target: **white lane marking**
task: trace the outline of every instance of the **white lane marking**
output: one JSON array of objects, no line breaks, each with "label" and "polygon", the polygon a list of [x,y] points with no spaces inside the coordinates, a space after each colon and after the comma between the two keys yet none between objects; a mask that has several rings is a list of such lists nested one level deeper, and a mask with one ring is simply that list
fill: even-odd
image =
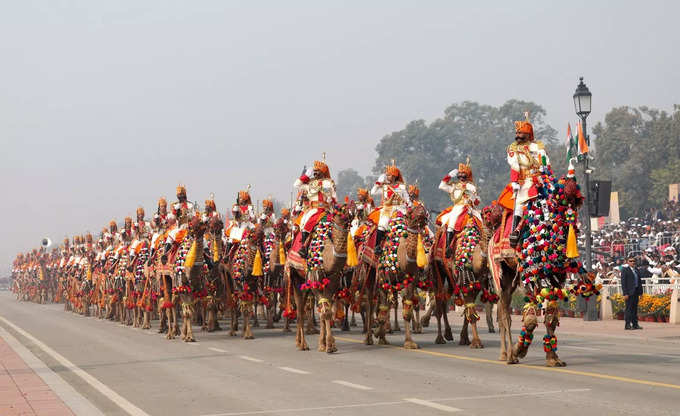
[{"label": "white lane marking", "polygon": [[104,414],[63,379],[53,371],[39,359],[18,340],[11,334],[2,327],[0,327],[0,336],[24,361],[59,397],[76,415],[93,415],[104,416]]},{"label": "white lane marking", "polygon": [[349,382],[341,380],[333,380],[332,382],[336,384],[342,385],[348,387],[357,389],[362,390],[372,390],[373,388],[366,386]]},{"label": "white lane marking", "polygon": [[433,399],[429,401],[438,402],[466,400],[494,399],[496,399],[513,397],[530,396],[570,393],[591,391],[591,389],[585,388],[583,389],[570,389],[560,390],[544,391],[534,392],[518,393],[514,393],[491,395],[484,395],[474,396]]},{"label": "white lane marking", "polygon": [[208,349],[215,352],[223,353],[227,353],[228,351],[223,349],[211,347],[208,348]]},{"label": "white lane marking", "polygon": [[197,346],[200,345],[200,342],[186,342],[185,344]]},{"label": "white lane marking", "polygon": [[241,359],[253,362],[263,362],[263,360],[252,357],[247,356],[243,355],[242,355],[238,357],[241,358]]},{"label": "white lane marking", "polygon": [[280,369],[289,372],[297,374],[310,374],[310,372],[293,368],[289,367],[277,367]]},{"label": "white lane marking", "polygon": [[70,361],[24,330],[0,315],[0,320],[31,341],[67,369],[77,375],[90,385],[112,401],[131,416],[150,416],[141,409],[137,407],[88,373],[78,367]]},{"label": "white lane marking", "polygon": [[238,416],[255,415],[268,414],[291,413],[297,413],[324,410],[370,407],[398,405],[403,405],[405,401],[399,400],[401,401],[385,402],[380,402],[361,404],[353,404],[332,406],[314,407],[298,408],[278,409],[251,411],[235,412],[211,414],[205,414],[200,416]]},{"label": "white lane marking", "polygon": [[577,349],[595,351],[601,351],[603,350],[599,348],[585,347],[576,346],[566,345],[562,345],[561,348],[565,348],[569,349],[569,348],[573,349]]},{"label": "white lane marking", "polygon": [[415,398],[405,398],[404,401],[439,410],[450,413],[462,411],[462,409],[457,408],[429,401],[419,399]]}]

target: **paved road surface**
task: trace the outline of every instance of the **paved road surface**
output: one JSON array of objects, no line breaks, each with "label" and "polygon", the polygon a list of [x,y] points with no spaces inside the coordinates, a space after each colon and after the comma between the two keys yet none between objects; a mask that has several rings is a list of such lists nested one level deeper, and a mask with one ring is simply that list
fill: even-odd
[{"label": "paved road surface", "polygon": [[308,338],[312,352],[296,352],[293,334],[282,334],[280,330],[255,329],[256,340],[248,341],[230,337],[225,332],[205,333],[195,331],[199,342],[168,341],[154,330],[144,331],[63,311],[63,305],[40,305],[18,302],[7,291],[0,294],[0,326],[18,340],[89,402],[107,415],[309,415],[408,415],[456,413],[478,415],[525,415],[533,413],[547,415],[648,415],[680,414],[680,344],[600,336],[559,335],[559,356],[570,365],[562,370],[543,367],[542,331],[537,331],[534,344],[522,365],[508,366],[498,361],[498,335],[481,332],[486,349],[474,350],[455,344],[435,345],[432,326],[414,337],[423,349],[411,351],[398,348],[404,334],[398,333],[389,337],[394,346],[364,346],[356,327],[349,333],[336,332],[339,352],[331,355],[315,351],[316,335]]}]

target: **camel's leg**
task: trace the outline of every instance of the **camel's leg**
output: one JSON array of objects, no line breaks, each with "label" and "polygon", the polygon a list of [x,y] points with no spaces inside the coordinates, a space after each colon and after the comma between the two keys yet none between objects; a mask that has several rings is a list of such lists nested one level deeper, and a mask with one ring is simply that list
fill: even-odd
[{"label": "camel's leg", "polygon": [[353,309],[351,313],[351,317],[350,324],[349,322],[350,327],[356,327],[357,325],[356,319],[355,316],[355,312]]},{"label": "camel's leg", "polygon": [[292,332],[291,328],[290,330],[290,325],[291,319],[290,319],[287,317],[283,317],[284,321],[284,326],[282,331],[285,333],[286,332]]},{"label": "camel's leg", "polygon": [[244,323],[243,336],[244,339],[252,339],[254,338],[251,327],[250,318],[251,314],[253,314],[253,305],[248,302],[243,302],[243,319]]},{"label": "camel's leg", "polygon": [[256,302],[254,302],[253,307],[253,322],[252,326],[256,328],[257,328],[261,325],[259,325],[258,314],[258,303]]},{"label": "camel's leg", "polygon": [[175,331],[175,327],[173,318],[174,312],[174,307],[170,307],[165,309],[166,320],[167,322],[168,328],[166,338],[169,339],[174,339],[176,334]]},{"label": "camel's leg", "polygon": [[468,320],[464,317],[460,335],[459,345],[470,345],[469,335],[468,330],[469,324]]},{"label": "camel's leg", "polygon": [[435,344],[445,344],[446,342],[442,334],[442,324],[441,326],[442,320],[443,311],[445,308],[445,301],[441,300],[436,300],[434,306],[434,312],[437,322],[437,335],[435,340]]},{"label": "camel's leg", "polygon": [[394,324],[392,327],[392,331],[395,332],[399,332],[401,331],[398,320],[398,304],[399,294],[395,292],[394,294],[394,298],[392,306],[394,307]]},{"label": "camel's leg", "polygon": [[265,328],[270,329],[274,328],[274,314],[275,316],[274,307],[275,299],[271,301],[272,306],[266,306],[268,305],[262,306],[265,308],[266,318],[266,323],[267,321]]},{"label": "camel's leg", "polygon": [[[320,316],[320,331],[318,339],[318,352],[326,352],[326,343],[327,339],[326,335],[327,329],[325,315],[322,309]],[[321,306],[325,308],[325,304]]]},{"label": "camel's leg", "polygon": [[[159,319],[160,317],[159,328],[158,333],[164,333],[168,331],[168,327],[167,314],[163,308],[159,312]],[[163,304],[161,302],[160,300],[159,304]]]},{"label": "camel's leg", "polygon": [[544,350],[546,353],[546,366],[551,367],[565,367],[566,365],[565,361],[560,360],[557,354],[557,339],[555,333],[556,328],[559,324],[559,315],[557,302],[551,301],[546,309],[545,320],[546,334],[543,339],[544,346]]},{"label": "camel's leg", "polygon": [[492,313],[493,311],[493,303],[489,302],[485,303],[485,312],[488,331],[490,333],[495,333],[495,329],[494,326]]},{"label": "camel's leg", "polygon": [[378,325],[376,334],[375,334],[378,339],[378,345],[389,345],[389,343],[386,339],[386,335],[387,329],[386,327],[390,320],[389,311],[390,308],[385,295],[382,291],[379,296],[379,300],[378,309],[377,319]]},{"label": "camel's leg", "polygon": [[342,304],[344,305],[340,306],[344,308],[344,316],[342,320],[342,324],[341,329],[342,331],[346,332],[350,330],[349,315],[350,304]]},{"label": "camel's leg", "polygon": [[452,332],[451,327],[449,323],[448,318],[449,302],[443,299],[442,304],[442,316],[444,323],[445,328],[444,333],[444,338],[448,341],[453,341],[454,339]]},{"label": "camel's leg", "polygon": [[327,305],[324,314],[324,321],[326,328],[326,353],[333,353],[337,351],[337,347],[335,343],[335,339],[332,334],[333,311],[330,305]]},{"label": "camel's leg", "polygon": [[537,317],[537,308],[533,307],[525,307],[522,320],[523,324],[518,341],[513,347],[513,356],[520,358],[524,358],[533,339],[533,333],[538,324]]},{"label": "camel's leg", "polygon": [[231,336],[235,336],[237,335],[238,325],[238,319],[237,312],[238,304],[234,304],[234,307],[231,309],[230,314],[230,328],[229,335]]},{"label": "camel's leg", "polygon": [[[468,341],[471,348],[483,348],[483,345],[479,336],[477,326],[476,324],[479,319],[479,317],[475,309],[476,308],[473,302],[474,298],[470,299],[466,299],[466,301],[469,301],[465,307],[464,316],[465,317],[464,322],[469,325],[469,327],[472,333],[472,340]],[[466,337],[468,335],[466,329],[465,333]]]},{"label": "camel's leg", "polygon": [[296,288],[294,294],[297,312],[296,344],[298,350],[305,351],[309,350],[309,347],[307,343],[305,338],[304,325],[306,301],[306,296],[297,289]]},{"label": "camel's leg", "polygon": [[412,320],[411,318],[412,328],[412,332],[416,334],[422,334],[423,330],[421,322],[420,311],[420,306],[421,302],[419,302],[417,306],[413,308],[413,313],[414,311],[415,315]]},{"label": "camel's leg", "polygon": [[143,320],[142,329],[150,329],[150,311],[145,308],[144,311]]},{"label": "camel's leg", "polygon": [[364,311],[363,309],[361,312],[365,335],[364,344],[367,345],[373,345],[373,334],[372,327],[373,323],[372,321],[374,313],[373,311],[374,305],[373,298],[374,300],[374,290],[369,281],[368,283],[366,307]]},{"label": "camel's leg", "polygon": [[192,321],[194,313],[193,305],[187,302],[188,303],[183,303],[182,307],[183,313],[183,340],[186,342],[195,342],[193,335],[192,325]]},{"label": "camel's leg", "polygon": [[405,297],[403,301],[403,315],[405,331],[405,335],[404,348],[409,349],[417,349],[420,347],[413,341],[411,333],[411,322],[413,318],[413,301]]},{"label": "camel's leg", "polygon": [[425,312],[422,317],[420,322],[422,327],[428,328],[430,324],[430,320],[432,315],[435,311],[437,301],[436,300],[431,298],[431,300]]}]

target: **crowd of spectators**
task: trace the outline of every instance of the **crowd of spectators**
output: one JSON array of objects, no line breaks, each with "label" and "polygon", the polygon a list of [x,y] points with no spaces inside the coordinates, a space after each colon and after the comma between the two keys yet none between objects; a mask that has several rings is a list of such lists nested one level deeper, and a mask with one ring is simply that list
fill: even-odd
[{"label": "crowd of spectators", "polygon": [[680,203],[674,200],[666,202],[662,208],[653,208],[648,210],[643,217],[634,217],[616,224],[608,224],[592,232],[593,246],[593,269],[597,274],[599,281],[605,284],[618,284],[620,280],[620,268],[625,262],[627,256],[632,255],[636,256],[638,266],[645,275],[641,276],[646,284],[666,284],[680,282]]}]

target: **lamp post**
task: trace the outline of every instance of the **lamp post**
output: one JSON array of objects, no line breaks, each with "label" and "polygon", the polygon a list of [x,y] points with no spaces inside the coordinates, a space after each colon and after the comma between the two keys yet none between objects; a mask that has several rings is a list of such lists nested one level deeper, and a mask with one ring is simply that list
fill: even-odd
[{"label": "lamp post", "polygon": [[[590,212],[590,181],[589,156],[586,151],[582,159],[584,172],[585,198],[584,204],[585,218],[584,228],[585,234],[585,267],[588,272],[592,271],[592,242]],[[586,144],[590,147],[589,137],[587,134],[586,120],[591,111],[591,101],[592,95],[588,88],[583,81],[583,77],[580,77],[576,90],[573,96],[575,111],[581,120],[581,124]],[[596,302],[586,302],[586,309],[584,315],[584,320],[589,321],[598,320]]]},{"label": "lamp post", "polygon": [[[586,245],[585,262],[585,267],[588,271],[592,271],[592,243],[589,207],[590,201],[590,182],[589,178],[590,172],[588,165],[588,153],[585,153],[583,159],[585,183],[585,201],[584,201],[586,217],[585,226],[585,241]],[[590,147],[589,139],[586,127],[586,119],[591,111],[591,93],[583,81],[583,77],[580,77],[579,82],[573,97],[576,113],[581,120],[582,127],[586,142]]]}]

